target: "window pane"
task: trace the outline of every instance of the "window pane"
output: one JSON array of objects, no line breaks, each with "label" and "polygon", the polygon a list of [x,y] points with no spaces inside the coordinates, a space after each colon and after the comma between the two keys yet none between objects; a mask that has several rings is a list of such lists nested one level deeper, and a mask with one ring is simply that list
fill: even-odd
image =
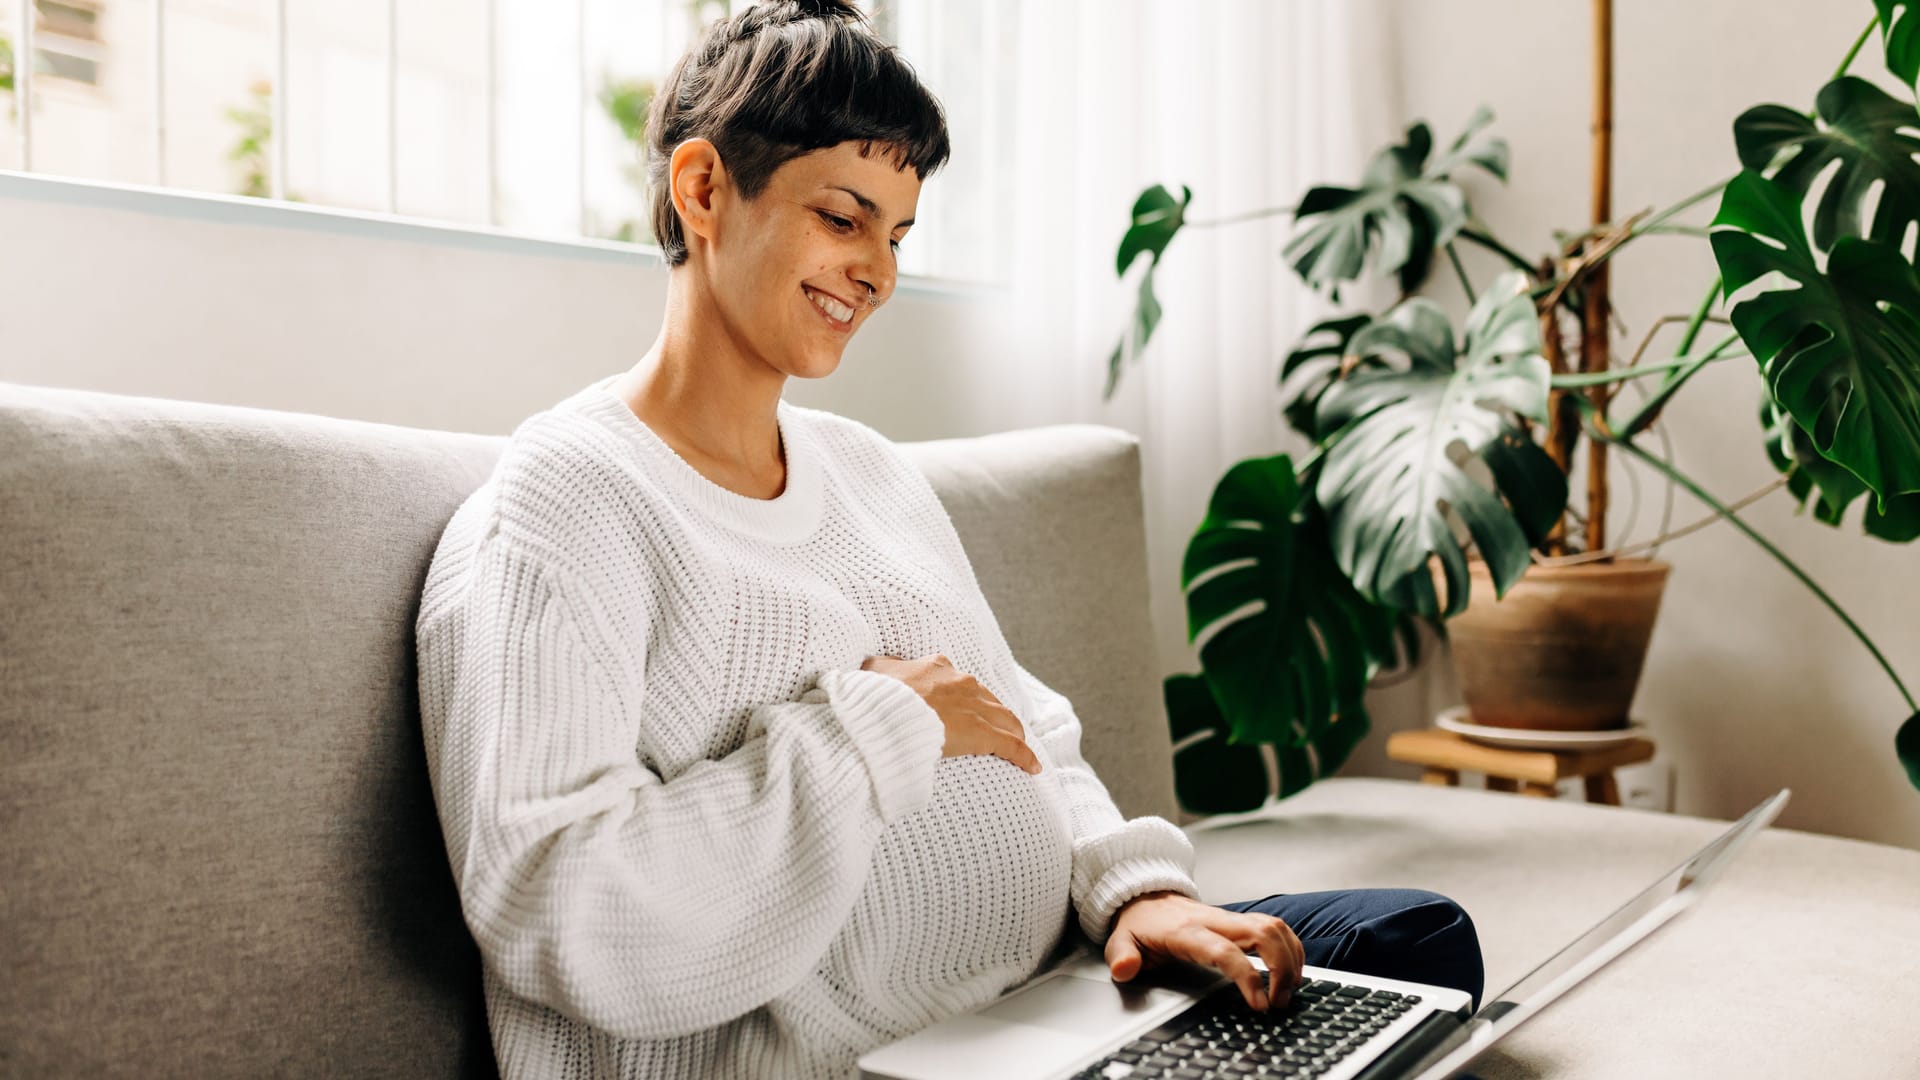
[{"label": "window pane", "polygon": [[[646,111],[668,71],[706,24],[747,7],[747,0],[492,0],[498,15],[490,39],[487,0],[398,0],[397,41],[390,42],[389,0],[286,0],[286,72],[277,71],[276,0],[166,0],[162,97],[156,97],[154,0],[0,0],[0,168],[22,168],[14,74],[22,4],[35,20],[33,171],[265,198],[273,192],[277,141],[286,141],[288,198],[325,206],[407,215],[479,223],[542,235],[652,242],[643,139]],[[876,32],[895,42],[947,108],[954,156],[921,196],[917,224],[902,248],[902,271],[964,279],[1004,279],[1006,246],[994,232],[1011,194],[999,151],[1013,104],[1001,88],[1017,1],[864,0]],[[275,99],[284,97],[287,131],[275,132]],[[397,92],[390,98],[389,47],[398,59]]]},{"label": "window pane", "polygon": [[387,0],[287,0],[289,57],[287,112],[288,190],[306,201],[336,207],[385,211],[388,193],[387,146]]},{"label": "window pane", "polygon": [[245,0],[220,4],[173,0],[167,4],[165,31],[166,83],[166,186],[208,192],[265,196],[270,192],[272,161],[272,108],[274,69],[273,0]]},{"label": "window pane", "polygon": [[398,211],[402,214],[485,224],[489,219],[486,134],[488,62],[485,0],[401,0],[399,11],[398,175]]},{"label": "window pane", "polygon": [[[102,3],[37,1],[34,5],[33,112],[33,168],[37,171],[118,182],[151,183],[154,178],[151,104],[152,60],[151,0],[114,0]],[[17,7],[9,10],[5,32],[10,40],[17,31]]]},{"label": "window pane", "polygon": [[592,0],[587,7],[591,99],[588,103],[586,156],[588,217],[585,236],[651,244],[643,138],[646,112],[664,73],[657,45],[670,6],[684,6],[685,0],[654,0],[650,3]]},{"label": "window pane", "polygon": [[947,164],[923,187],[915,226],[902,246],[900,268],[906,273],[975,281],[997,281],[1006,279],[1008,246],[997,231],[1010,199],[1010,180],[1001,155],[1002,140],[1011,134],[1011,96],[1001,91],[1010,71],[1016,10],[1011,0],[984,0],[962,5],[929,0],[877,0],[869,6],[874,28],[896,43],[919,77],[940,100],[948,122],[951,155]]}]

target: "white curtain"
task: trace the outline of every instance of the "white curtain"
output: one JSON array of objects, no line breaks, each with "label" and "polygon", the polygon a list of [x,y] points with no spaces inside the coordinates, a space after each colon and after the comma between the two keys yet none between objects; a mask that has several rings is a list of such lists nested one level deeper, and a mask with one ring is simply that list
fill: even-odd
[{"label": "white curtain", "polygon": [[[1285,354],[1313,323],[1336,309],[1305,286],[1278,254],[1294,230],[1290,215],[1213,228],[1183,230],[1170,245],[1155,280],[1165,315],[1143,355],[1125,368],[1113,400],[1102,403],[1108,357],[1126,325],[1145,258],[1121,281],[1113,274],[1115,252],[1137,193],[1153,183],[1193,188],[1190,219],[1213,219],[1265,207],[1292,206],[1314,184],[1356,185],[1371,154],[1398,134],[1396,65],[1383,2],[1369,0],[1250,0],[1198,3],[1033,0],[1019,4],[1013,147],[1013,347],[1020,355],[1022,423],[1093,422],[1127,429],[1141,437],[1154,613],[1162,674],[1198,670],[1197,653],[1187,641],[1178,565],[1217,481],[1233,463],[1248,457],[1305,449],[1281,418],[1276,376]],[[1378,310],[1394,291],[1383,284],[1342,293],[1345,309],[1361,303]]]}]

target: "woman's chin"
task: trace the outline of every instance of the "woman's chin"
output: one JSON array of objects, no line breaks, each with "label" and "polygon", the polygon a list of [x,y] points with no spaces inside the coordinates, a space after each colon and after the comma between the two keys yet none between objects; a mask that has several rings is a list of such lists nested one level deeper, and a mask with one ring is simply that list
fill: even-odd
[{"label": "woman's chin", "polygon": [[841,361],[841,354],[837,351],[830,353],[814,353],[795,358],[794,367],[789,371],[793,377],[809,379],[823,378],[833,373],[838,367]]}]

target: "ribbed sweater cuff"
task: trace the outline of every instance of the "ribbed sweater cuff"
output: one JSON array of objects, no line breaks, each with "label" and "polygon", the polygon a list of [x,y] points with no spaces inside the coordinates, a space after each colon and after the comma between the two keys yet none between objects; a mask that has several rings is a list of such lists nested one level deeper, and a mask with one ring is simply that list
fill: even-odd
[{"label": "ribbed sweater cuff", "polygon": [[864,669],[825,672],[817,681],[840,723],[848,732],[869,770],[881,819],[889,823],[924,807],[931,797],[934,775],[945,739],[945,728],[937,713],[909,685],[889,675]]},{"label": "ribbed sweater cuff", "polygon": [[1118,829],[1075,845],[1072,890],[1081,928],[1094,944],[1106,941],[1114,913],[1129,900],[1144,893],[1168,889],[1198,899],[1200,894],[1191,876],[1194,860],[1191,842],[1177,826],[1159,817],[1134,818]]}]

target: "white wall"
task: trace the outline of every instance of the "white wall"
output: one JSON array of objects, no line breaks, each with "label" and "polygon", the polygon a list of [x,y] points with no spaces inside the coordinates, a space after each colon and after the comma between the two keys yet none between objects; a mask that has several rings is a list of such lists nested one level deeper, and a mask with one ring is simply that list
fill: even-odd
[{"label": "white wall", "polygon": [[[499,433],[592,378],[631,366],[656,334],[666,276],[651,257],[609,245],[557,244],[416,225],[374,225],[314,208],[283,209],[240,199],[172,199],[0,173],[0,379],[307,411],[435,428]],[[1804,589],[1729,526],[1717,525],[1662,549],[1676,565],[1638,706],[1677,768],[1676,810],[1730,818],[1781,785],[1795,790],[1783,825],[1920,847],[1920,801],[1893,758],[1890,738],[1904,710],[1862,649]],[[1840,20],[1796,3],[1701,0],[1681,5],[1622,0],[1616,34],[1616,212],[1669,204],[1735,169],[1728,125],[1746,105],[1773,100],[1806,107],[1871,12],[1867,4]],[[1512,185],[1470,179],[1475,208],[1513,246],[1545,252],[1552,228],[1579,229],[1587,219],[1586,5],[1400,2],[1394,17],[1403,62],[1397,73],[1404,115],[1428,117],[1443,147],[1479,102],[1489,103],[1514,150]],[[791,400],[859,417],[898,441],[975,434],[1068,420],[1067,364],[1048,366],[1000,339],[1007,297],[990,289],[911,284],[854,341],[834,378],[789,386]],[[1793,518],[1783,495],[1752,508],[1750,520],[1806,567],[1871,633],[1909,681],[1920,687],[1919,552]],[[1733,361],[1711,368],[1667,412],[1680,464],[1729,499],[1771,478],[1752,422],[1759,377]],[[1623,318],[1636,329],[1669,311],[1690,311],[1715,270],[1703,241],[1652,236],[1617,258],[1612,288]],[[1435,709],[1457,701],[1443,654],[1417,679],[1372,695],[1376,731],[1344,772],[1411,777],[1413,770],[1384,761],[1385,732],[1426,725]],[[1179,542],[1194,520],[1151,527],[1156,629],[1165,672],[1194,669],[1177,600]],[[1646,479],[1635,537],[1652,536],[1661,488]],[[1465,302],[1448,276],[1428,291],[1461,313]],[[1490,280],[1495,264],[1468,250],[1469,273]],[[1123,384],[1113,415],[1129,416],[1135,378]],[[1691,520],[1701,509],[1682,492],[1674,520]],[[1624,477],[1614,487],[1622,515],[1631,496]],[[1183,498],[1219,479],[1197,476]],[[1881,63],[1864,51],[1856,69]]]},{"label": "white wall", "polygon": [[[411,425],[504,434],[523,418],[592,378],[632,366],[656,337],[667,278],[655,255],[624,245],[533,240],[503,233],[215,196],[185,196],[0,172],[0,379],[284,409]],[[1041,422],[1018,392],[999,399],[1005,377],[974,329],[990,323],[993,292],[965,286],[907,285],[852,345],[836,378],[790,387],[792,400],[861,416],[897,440],[1011,429]]]}]

